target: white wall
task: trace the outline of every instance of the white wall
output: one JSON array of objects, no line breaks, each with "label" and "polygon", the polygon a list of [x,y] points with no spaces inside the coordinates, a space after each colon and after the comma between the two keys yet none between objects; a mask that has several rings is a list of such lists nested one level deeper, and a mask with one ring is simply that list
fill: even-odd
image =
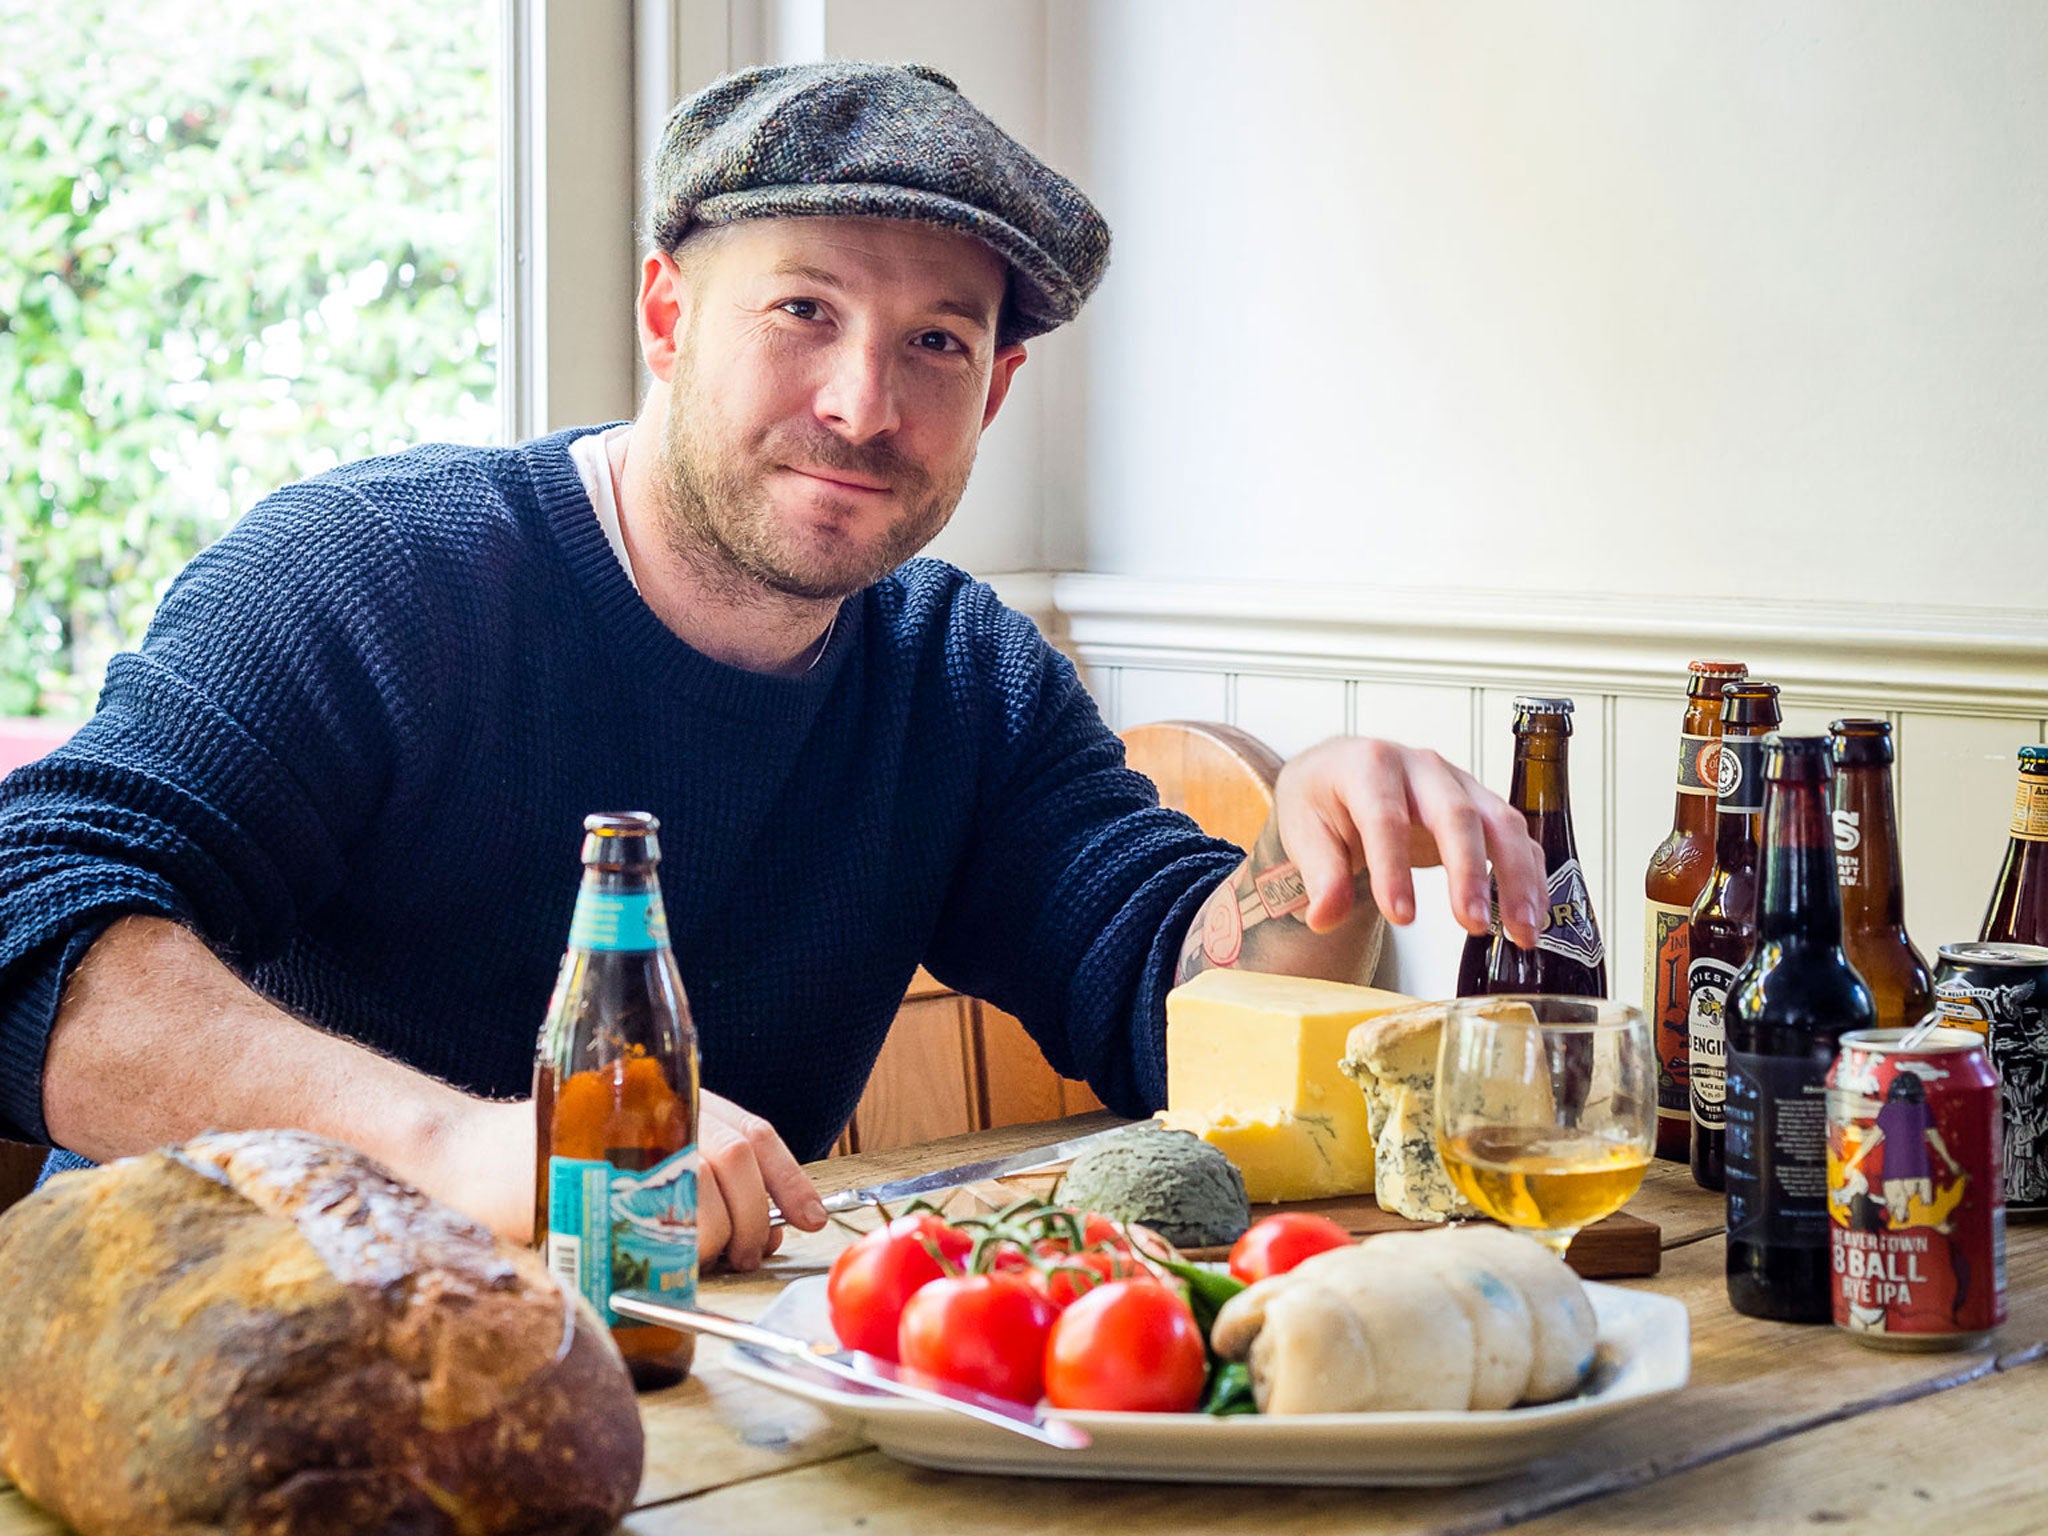
[{"label": "white wall", "polygon": [[1116,228],[1115,264],[1086,327],[1085,487],[1060,509],[1084,569],[1181,579],[1292,578],[1310,565],[1323,581],[1657,593],[1709,559],[1719,591],[1794,601],[1818,591],[1877,604],[1926,602],[1937,563],[1944,599],[2032,608],[2048,561],[2048,89],[2048,5],[1886,0],[1632,0],[1436,0],[1054,0],[1050,79],[1080,104],[1060,125],[1083,139],[1090,187]]}]

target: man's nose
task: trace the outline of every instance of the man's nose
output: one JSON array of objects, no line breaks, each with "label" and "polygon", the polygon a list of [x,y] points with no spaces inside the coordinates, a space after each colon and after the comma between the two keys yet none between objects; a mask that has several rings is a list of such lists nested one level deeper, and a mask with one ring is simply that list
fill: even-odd
[{"label": "man's nose", "polygon": [[901,412],[895,360],[887,346],[877,341],[850,336],[832,349],[826,374],[813,405],[819,420],[849,442],[862,443],[893,434],[900,425]]}]

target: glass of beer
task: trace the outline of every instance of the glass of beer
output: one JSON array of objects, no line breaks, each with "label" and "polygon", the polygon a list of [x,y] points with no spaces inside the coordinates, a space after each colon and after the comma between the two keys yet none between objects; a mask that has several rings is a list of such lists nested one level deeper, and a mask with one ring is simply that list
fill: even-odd
[{"label": "glass of beer", "polygon": [[1655,1142],[1657,1067],[1650,1027],[1637,1007],[1606,999],[1534,994],[1459,998],[1447,1006],[1436,1081],[1439,1151],[1452,1182],[1483,1214],[1541,1240],[1561,1257],[1579,1228],[1617,1211],[1639,1188]]}]

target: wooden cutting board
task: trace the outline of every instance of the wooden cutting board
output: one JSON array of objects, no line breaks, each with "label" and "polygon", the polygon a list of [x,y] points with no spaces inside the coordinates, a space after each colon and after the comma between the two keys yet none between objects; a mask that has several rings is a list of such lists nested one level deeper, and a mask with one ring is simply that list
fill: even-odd
[{"label": "wooden cutting board", "polygon": [[[1615,1214],[1579,1231],[1567,1252],[1567,1263],[1585,1279],[1635,1278],[1656,1275],[1661,1268],[1661,1231],[1657,1223],[1625,1213]],[[1250,1209],[1253,1222],[1283,1210],[1305,1211],[1326,1215],[1360,1238],[1393,1231],[1426,1230],[1429,1225],[1383,1210],[1369,1194],[1276,1205],[1253,1205]],[[1183,1249],[1189,1258],[1200,1260],[1227,1258],[1228,1247]]]}]

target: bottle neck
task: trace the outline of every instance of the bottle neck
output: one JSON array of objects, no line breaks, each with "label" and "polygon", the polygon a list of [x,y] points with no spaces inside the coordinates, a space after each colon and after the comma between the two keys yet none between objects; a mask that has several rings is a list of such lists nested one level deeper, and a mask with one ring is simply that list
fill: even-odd
[{"label": "bottle neck", "polygon": [[1841,767],[1837,771],[1833,826],[1844,926],[1852,929],[1904,928],[1902,873],[1890,772],[1885,766],[1873,764]]},{"label": "bottle neck", "polygon": [[1824,785],[1818,780],[1779,780],[1767,785],[1763,816],[1762,877],[1758,911],[1759,939],[1808,948],[1840,948],[1842,933],[1842,916],[1832,831],[1824,797]]},{"label": "bottle neck", "polygon": [[1509,798],[1514,807],[1531,816],[1555,813],[1569,817],[1568,740],[1562,734],[1529,734],[1518,739]]}]

